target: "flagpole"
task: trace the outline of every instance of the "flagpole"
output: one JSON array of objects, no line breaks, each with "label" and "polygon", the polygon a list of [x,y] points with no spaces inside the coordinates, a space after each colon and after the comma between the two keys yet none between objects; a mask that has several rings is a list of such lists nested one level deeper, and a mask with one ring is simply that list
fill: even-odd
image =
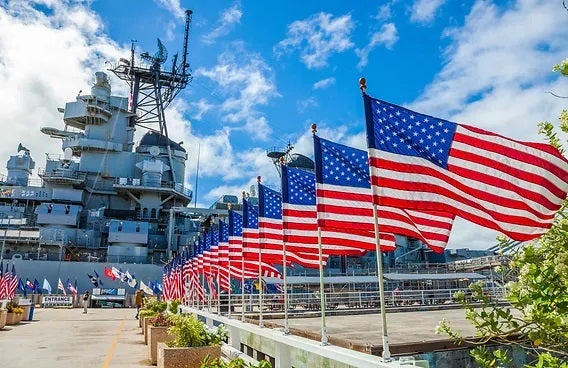
[{"label": "flagpole", "polygon": [[286,335],[290,333],[289,329],[288,312],[288,297],[287,292],[288,294],[287,287],[287,268],[286,247],[286,243],[284,240],[283,245],[283,278],[284,300],[284,314],[285,318],[284,325],[284,334],[287,334]]},{"label": "flagpole", "polygon": [[[259,327],[264,327],[263,320],[263,298],[262,271],[262,267],[261,246],[260,239],[259,237],[257,241],[258,243],[258,269],[259,291]],[[260,184],[261,178],[261,176],[258,176],[257,179],[258,184]]]},{"label": "flagpole", "polygon": [[241,315],[241,321],[245,323],[245,303],[244,284],[245,280],[244,269],[244,257],[242,254],[242,250],[241,252],[241,269],[242,273],[241,284],[241,302],[242,306]]},{"label": "flagpole", "polygon": [[231,266],[230,249],[229,244],[227,247],[229,251],[228,254],[229,254],[228,261],[228,266],[227,273],[229,285],[228,296],[228,317],[230,320],[231,316],[231,300],[232,292],[231,273]]},{"label": "flagpole", "polygon": [[[284,301],[283,305],[284,309],[284,334],[288,334],[290,333],[289,329],[288,302],[287,277],[287,261],[286,242],[283,238],[283,279]],[[283,155],[280,159],[280,164],[284,166],[284,158]],[[283,187],[282,192],[283,194]],[[284,228],[283,231],[284,233]]]},{"label": "flagpole", "polygon": [[[325,308],[325,293],[324,282],[323,259],[323,255],[321,233],[321,228],[318,223],[318,251],[319,265],[320,287],[320,304],[322,324],[322,328],[321,345],[328,345],[328,340],[326,331]],[[317,127],[315,123],[311,125],[312,134],[315,135],[317,131]]]},{"label": "flagpole", "polygon": [[325,301],[324,277],[323,264],[322,240],[321,239],[321,227],[318,226],[318,250],[319,256],[320,290],[320,304],[321,312],[322,328],[321,345],[328,345],[328,339],[326,330]]},{"label": "flagpole", "polygon": [[[241,268],[242,273],[241,286],[241,302],[242,306],[241,315],[241,321],[245,323],[245,301],[244,284],[245,280],[244,269],[244,254],[243,237],[241,233]],[[244,191],[242,192],[243,200],[243,209],[244,207],[244,203],[246,192]]]},{"label": "flagpole", "polygon": [[[379,286],[380,308],[382,323],[382,333],[383,331],[382,342],[383,348],[382,357],[384,361],[391,361],[391,354],[389,349],[386,310],[383,269],[382,260],[382,253],[380,247],[380,239],[378,213],[378,207],[374,200],[379,195],[376,192],[376,186],[371,183],[371,187],[373,196],[373,207],[374,225],[376,248],[377,269]],[[359,78],[360,91],[364,94],[367,87],[365,78]]]}]

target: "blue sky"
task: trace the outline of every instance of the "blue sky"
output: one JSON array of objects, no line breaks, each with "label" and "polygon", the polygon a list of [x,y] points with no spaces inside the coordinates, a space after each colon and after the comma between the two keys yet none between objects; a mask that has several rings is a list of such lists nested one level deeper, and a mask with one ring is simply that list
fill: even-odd
[{"label": "blue sky", "polygon": [[[0,1],[0,100],[4,102],[0,122],[11,130],[0,150],[0,160],[7,160],[21,141],[29,149],[40,167],[45,163],[44,152],[60,153],[60,143],[48,140],[38,129],[43,126],[64,127],[56,108],[73,99],[78,90],[88,91],[95,71],[107,69],[107,64],[129,55],[130,41],[136,39],[136,53],[157,51],[156,38],[162,39],[171,56],[182,49],[185,7],[194,10],[188,57],[194,76],[193,83],[179,96],[167,114],[170,137],[183,142],[189,153],[186,182],[194,189],[198,146],[200,153],[198,206],[208,206],[223,194],[240,194],[261,175],[265,184],[278,185],[278,174],[265,153],[268,148],[292,143],[297,153],[313,155],[309,126],[317,122],[320,136],[364,149],[363,107],[357,80],[362,76],[367,78],[369,94],[428,114],[485,128],[517,139],[540,140],[535,123],[544,120],[555,121],[565,102],[547,93],[567,94],[566,82],[551,72],[552,65],[568,57],[568,40],[563,33],[568,16],[560,1],[474,1],[424,0],[402,1],[185,1],[175,0],[133,1],[33,1]],[[495,243],[496,233],[459,220],[450,239],[450,247],[485,248]],[[112,80],[114,94],[126,93],[124,82]]]}]

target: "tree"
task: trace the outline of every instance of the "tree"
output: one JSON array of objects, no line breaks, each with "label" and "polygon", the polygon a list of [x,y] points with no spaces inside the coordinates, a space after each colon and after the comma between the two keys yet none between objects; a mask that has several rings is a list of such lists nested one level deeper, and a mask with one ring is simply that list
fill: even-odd
[{"label": "tree", "polygon": [[[558,213],[550,230],[535,242],[525,246],[512,256],[511,263],[504,266],[518,270],[518,280],[506,284],[506,298],[511,305],[499,305],[484,294],[481,284],[475,284],[471,286],[473,298],[480,304],[472,304],[464,293],[459,293],[454,297],[465,307],[466,317],[475,327],[477,338],[471,342],[480,345],[472,351],[471,356],[483,367],[513,367],[510,353],[506,346],[519,346],[535,358],[525,367],[536,367],[568,368],[568,200]],[[549,122],[542,122],[538,124],[540,134],[544,134],[549,142],[563,152],[562,144],[555,131],[554,125]],[[446,321],[442,321],[437,331],[447,333],[450,337],[459,342],[465,341]],[[554,71],[568,77],[568,58],[553,67]],[[568,133],[568,110],[563,110],[560,115],[560,128],[564,133]],[[485,347],[486,343],[496,344],[499,348],[492,350]],[[505,245],[509,240],[501,237],[500,242]]]}]

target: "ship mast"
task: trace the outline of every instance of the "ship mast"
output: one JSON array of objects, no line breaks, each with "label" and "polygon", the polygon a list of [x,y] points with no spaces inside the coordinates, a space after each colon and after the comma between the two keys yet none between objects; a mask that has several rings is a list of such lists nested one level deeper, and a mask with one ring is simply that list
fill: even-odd
[{"label": "ship mast", "polygon": [[[153,56],[146,52],[140,54],[140,59],[144,62],[136,65],[134,58],[134,46],[135,40],[132,41],[131,56],[130,60],[121,58],[118,64],[110,69],[116,76],[129,84],[131,93],[129,106],[129,110],[135,114],[134,123],[146,129],[158,132],[163,135],[169,140],[164,111],[180,92],[193,80],[187,59],[189,32],[192,16],[192,10],[186,10],[185,27],[182,61],[178,67],[177,62],[177,53],[173,58],[171,70],[167,71],[162,68],[168,56],[168,51],[158,38],[158,50]],[[167,147],[170,164],[172,171],[174,166],[170,144],[168,143]],[[175,185],[175,176],[172,172],[173,181]]]}]

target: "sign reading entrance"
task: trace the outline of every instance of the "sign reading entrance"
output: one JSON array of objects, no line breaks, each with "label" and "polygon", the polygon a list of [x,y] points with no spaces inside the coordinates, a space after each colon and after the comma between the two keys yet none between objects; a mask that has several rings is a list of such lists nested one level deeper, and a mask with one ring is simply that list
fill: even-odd
[{"label": "sign reading entrance", "polygon": [[43,307],[72,307],[73,305],[73,296],[59,295],[48,295],[42,297],[42,303]]}]

